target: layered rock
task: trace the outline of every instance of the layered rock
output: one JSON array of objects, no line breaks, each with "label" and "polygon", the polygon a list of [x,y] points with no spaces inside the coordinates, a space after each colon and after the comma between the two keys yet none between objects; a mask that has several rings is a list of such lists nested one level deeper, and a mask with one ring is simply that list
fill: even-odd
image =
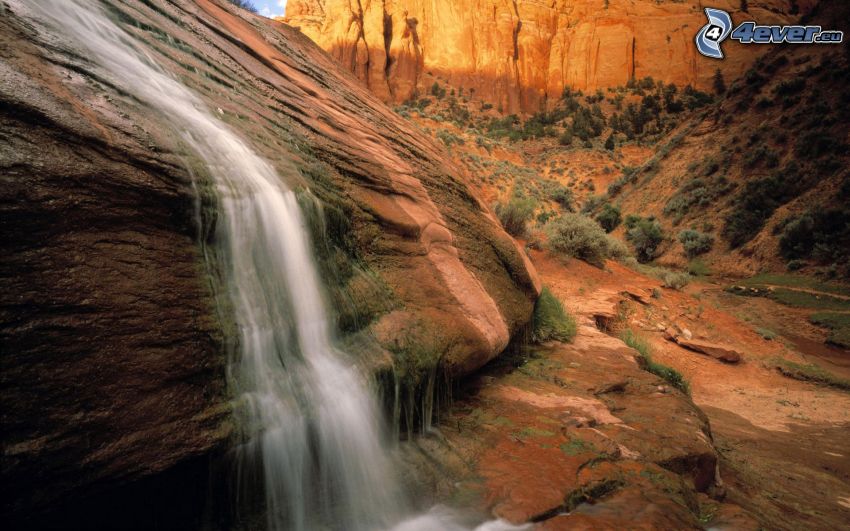
[{"label": "layered rock", "polygon": [[[28,15],[27,2],[13,1],[0,19],[0,135],[0,171],[4,179],[0,215],[3,230],[2,301],[3,515],[19,520],[43,514],[48,507],[65,516],[70,507],[93,528],[97,524],[78,501],[177,470],[203,501],[209,456],[224,449],[232,428],[224,375],[232,321],[226,306],[215,304],[219,273],[216,268],[215,205],[203,164],[156,111],[130,96],[99,67]],[[473,193],[439,146],[398,117],[296,30],[234,8],[227,1],[180,1],[157,6],[145,1],[112,2],[107,10],[155,60],[196,92],[224,123],[241,134],[297,192],[310,218],[317,252],[342,335],[360,361],[415,380],[420,371],[440,365],[451,374],[466,374],[496,356],[529,318],[539,284],[525,256]],[[150,492],[99,506],[106,520],[123,512],[128,528],[164,525],[146,506]],[[168,520],[167,527],[197,525],[185,491],[172,496],[187,520]],[[123,510],[131,500],[138,513]]]},{"label": "layered rock", "polygon": [[[654,0],[557,0],[549,3],[536,0],[377,0],[368,2],[344,0],[289,0],[284,21],[295,26],[328,51],[385,101],[403,102],[422,91],[423,79],[429,73],[446,80],[453,85],[475,91],[476,96],[499,105],[505,112],[535,112],[549,100],[560,96],[565,86],[586,91],[626,84],[629,79],[650,76],[665,82],[709,88],[716,68],[721,68],[729,80],[742,74],[763,48],[726,42],[727,60],[718,61],[699,56],[694,45],[695,34],[706,22],[702,2],[691,0],[679,2],[658,2]],[[755,19],[762,23],[787,22],[808,11],[816,1],[755,0],[748,2],[748,13],[742,12],[739,0],[721,0],[711,5],[731,12],[734,20]]]}]

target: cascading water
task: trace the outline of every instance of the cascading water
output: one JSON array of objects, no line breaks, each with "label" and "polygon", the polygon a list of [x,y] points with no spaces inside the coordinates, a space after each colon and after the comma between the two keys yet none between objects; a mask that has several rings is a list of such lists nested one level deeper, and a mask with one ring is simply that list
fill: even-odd
[{"label": "cascading water", "polygon": [[[317,273],[310,252],[310,244],[294,193],[285,187],[274,168],[209,112],[205,105],[183,85],[169,75],[98,7],[82,0],[29,0],[20,10],[36,9],[34,14],[79,47],[84,47],[117,85],[160,113],[202,159],[215,184],[221,209],[216,242],[223,259],[225,283],[239,332],[239,349],[230,365],[230,378],[237,397],[237,409],[244,411],[245,442],[239,450],[245,461],[259,465],[263,479],[268,529],[386,529],[395,526],[403,530],[462,529],[444,510],[404,519],[404,504],[387,453],[381,445],[381,423],[376,404],[362,375],[333,346]],[[485,529],[507,529],[500,521],[482,525]]]}]

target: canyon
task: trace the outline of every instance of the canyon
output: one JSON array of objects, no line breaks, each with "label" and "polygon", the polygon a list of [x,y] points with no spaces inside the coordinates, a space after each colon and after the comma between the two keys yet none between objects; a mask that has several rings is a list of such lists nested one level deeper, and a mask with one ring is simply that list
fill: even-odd
[{"label": "canyon", "polygon": [[[0,221],[0,281],[1,517],[14,529],[390,529],[394,531],[558,529],[838,529],[850,518],[850,415],[849,157],[850,57],[840,47],[734,47],[722,64],[695,55],[692,35],[706,22],[700,2],[632,0],[429,0],[289,0],[283,22],[260,17],[244,2],[225,0],[71,0],[0,0]],[[787,22],[803,16],[846,32],[850,7],[836,0],[718,0],[738,20]]]},{"label": "canyon", "polygon": [[[425,93],[435,79],[441,79],[509,113],[539,111],[558,98],[566,87],[588,92],[626,84],[628,80],[650,76],[663,82],[706,89],[718,66],[728,78],[739,77],[764,50],[727,43],[730,53],[722,64],[699,55],[692,43],[696,33],[706,22],[702,2],[690,0],[681,2],[646,0],[558,0],[550,3],[537,0],[390,0],[370,1],[330,0],[289,0],[283,21],[298,28],[359,77],[382,101],[400,103]],[[787,23],[808,12],[815,5],[815,1],[754,0],[745,4],[737,0],[721,0],[710,5],[731,12],[734,21],[756,19],[763,23]]]}]

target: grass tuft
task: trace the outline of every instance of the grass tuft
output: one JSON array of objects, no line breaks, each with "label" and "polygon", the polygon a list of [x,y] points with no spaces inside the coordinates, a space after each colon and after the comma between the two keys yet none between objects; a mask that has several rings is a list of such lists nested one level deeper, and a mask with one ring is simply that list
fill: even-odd
[{"label": "grass tuft", "polygon": [[555,340],[563,342],[572,342],[578,329],[574,318],[566,312],[562,304],[547,287],[543,288],[534,308],[532,339],[536,342],[542,342],[550,340]]},{"label": "grass tuft", "polygon": [[646,371],[660,377],[685,394],[690,396],[690,388],[689,384],[682,374],[673,368],[656,362],[652,359],[651,348],[646,340],[635,333],[632,330],[628,329],[621,334],[620,338],[624,343],[638,352],[638,361],[641,368]]}]

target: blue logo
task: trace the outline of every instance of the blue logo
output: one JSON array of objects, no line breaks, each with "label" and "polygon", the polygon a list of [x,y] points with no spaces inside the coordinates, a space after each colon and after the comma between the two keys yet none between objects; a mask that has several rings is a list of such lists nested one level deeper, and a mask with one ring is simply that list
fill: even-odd
[{"label": "blue logo", "polygon": [[732,30],[732,21],[729,13],[722,10],[711,8],[705,8],[705,13],[708,19],[708,23],[700,30],[695,39],[698,51],[703,55],[717,59],[722,59],[724,56],[720,46],[721,42],[727,38]]},{"label": "blue logo", "polygon": [[775,25],[771,26],[759,25],[752,21],[743,22],[732,31],[733,24],[729,13],[719,9],[705,8],[705,13],[709,22],[697,33],[695,40],[697,49],[702,55],[717,59],[723,59],[724,55],[720,45],[725,39],[730,38],[744,44],[776,44],[780,43],[813,44],[838,44],[843,42],[843,32],[823,30],[821,26],[805,26],[799,25],[781,26]]}]

